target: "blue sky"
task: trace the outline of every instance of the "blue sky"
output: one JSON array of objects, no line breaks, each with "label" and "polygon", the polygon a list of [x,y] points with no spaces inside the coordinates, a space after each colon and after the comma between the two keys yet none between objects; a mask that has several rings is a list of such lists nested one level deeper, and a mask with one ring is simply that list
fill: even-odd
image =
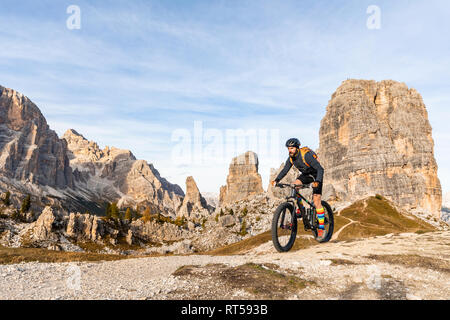
[{"label": "blue sky", "polygon": [[[450,191],[450,166],[446,161],[450,153],[450,131],[448,127],[450,96],[450,43],[447,39],[450,29],[450,2],[446,1],[216,1],[16,1],[2,0],[0,14],[0,84],[19,91],[31,98],[40,108],[52,129],[61,135],[69,128],[73,128],[102,147],[106,145],[129,149],[139,158],[153,163],[163,176],[184,188],[185,177],[193,175],[201,191],[218,192],[221,185],[225,184],[231,154],[220,161],[188,165],[174,161],[172,134],[177,130],[187,130],[193,134],[194,122],[201,121],[203,126],[224,134],[227,129],[279,129],[279,149],[260,157],[260,171],[265,189],[268,183],[270,168],[278,167],[286,156],[282,143],[289,137],[298,136],[304,145],[317,149],[320,123],[331,95],[344,79],[351,78],[380,80],[391,79],[403,82],[422,93],[432,127],[439,176],[444,192]],[[76,4],[81,10],[81,30],[68,30],[66,8]],[[371,30],[366,27],[368,5],[377,5],[381,10],[381,29]]]}]

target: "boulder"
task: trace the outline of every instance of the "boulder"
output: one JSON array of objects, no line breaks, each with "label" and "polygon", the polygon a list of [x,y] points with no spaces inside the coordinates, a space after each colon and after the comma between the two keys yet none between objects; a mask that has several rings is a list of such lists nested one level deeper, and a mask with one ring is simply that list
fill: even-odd
[{"label": "boulder", "polygon": [[229,215],[225,215],[220,217],[219,218],[219,224],[223,227],[230,227],[236,224],[236,220],[234,216]]},{"label": "boulder", "polygon": [[134,243],[133,238],[133,233],[131,229],[129,229],[126,237],[126,242],[130,245],[132,245]]},{"label": "boulder", "polygon": [[54,232],[53,228],[53,224],[56,220],[56,216],[52,208],[47,206],[44,209],[32,228],[33,238],[39,241],[51,240],[58,239]]},{"label": "boulder", "polygon": [[90,240],[95,241],[100,240],[105,236],[105,231],[104,222],[96,216],[88,214],[75,213],[71,212],[67,224],[66,232],[67,236],[80,240]]}]

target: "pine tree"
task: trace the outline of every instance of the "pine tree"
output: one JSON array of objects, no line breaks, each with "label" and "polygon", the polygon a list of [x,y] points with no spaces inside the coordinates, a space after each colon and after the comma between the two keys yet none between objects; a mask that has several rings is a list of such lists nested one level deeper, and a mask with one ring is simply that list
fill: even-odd
[{"label": "pine tree", "polygon": [[132,220],[132,215],[130,207],[129,209],[128,207],[125,213],[125,220],[128,220],[130,223]]},{"label": "pine tree", "polygon": [[206,220],[208,219],[204,218],[203,217],[201,225],[203,229],[204,227],[205,229],[205,223],[208,221]]},{"label": "pine tree", "polygon": [[5,196],[3,200],[3,203],[7,206],[9,206],[11,204],[10,197],[11,193],[10,195],[10,191],[7,191],[5,194]]},{"label": "pine tree", "polygon": [[15,209],[11,217],[12,219],[16,221],[20,221],[21,219],[21,215],[19,211],[20,210]]},{"label": "pine tree", "polygon": [[241,226],[240,234],[241,236],[245,236],[247,233],[246,228],[247,228],[246,224],[246,220],[244,219]]},{"label": "pine tree", "polygon": [[111,212],[111,217],[115,219],[119,219],[119,215],[120,215],[118,207],[117,208],[117,203],[115,202],[113,203],[112,203],[110,208]]},{"label": "pine tree", "polygon": [[28,212],[31,206],[31,199],[30,195],[27,195],[25,199],[24,199],[22,203],[20,212],[23,213],[24,213]]},{"label": "pine tree", "polygon": [[143,214],[142,219],[144,222],[147,222],[151,220],[151,215],[150,208],[148,207],[144,210]]},{"label": "pine tree", "polygon": [[108,202],[106,206],[105,213],[105,217],[108,219],[112,218],[111,217],[111,204]]},{"label": "pine tree", "polygon": [[186,225],[187,221],[186,217],[182,216],[178,216],[174,222],[175,225],[182,227]]}]

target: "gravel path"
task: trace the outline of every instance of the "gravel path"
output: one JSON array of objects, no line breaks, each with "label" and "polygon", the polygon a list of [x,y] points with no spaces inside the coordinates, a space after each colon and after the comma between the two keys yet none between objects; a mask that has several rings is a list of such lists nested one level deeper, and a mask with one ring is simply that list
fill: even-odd
[{"label": "gravel path", "polygon": [[[267,243],[243,255],[219,256],[194,255],[139,258],[107,262],[87,263],[28,263],[0,266],[0,299],[185,299],[195,292],[195,297],[217,299],[227,298],[247,299],[256,297],[243,290],[223,290],[223,283],[207,274],[202,278],[175,276],[171,275],[179,268],[186,265],[205,266],[209,264],[222,264],[233,267],[251,262],[260,264],[269,263],[279,266],[279,272],[293,274],[317,284],[286,295],[286,299],[306,298],[319,299],[450,299],[450,276],[449,269],[445,269],[450,261],[450,231],[428,233],[420,235],[413,234],[390,235],[357,241],[322,244],[296,252],[282,254],[275,252],[271,243]],[[382,256],[389,255],[420,256],[435,260],[442,269],[436,268],[436,264],[410,265],[368,258],[369,255]],[[207,291],[205,282],[209,284]]]}]

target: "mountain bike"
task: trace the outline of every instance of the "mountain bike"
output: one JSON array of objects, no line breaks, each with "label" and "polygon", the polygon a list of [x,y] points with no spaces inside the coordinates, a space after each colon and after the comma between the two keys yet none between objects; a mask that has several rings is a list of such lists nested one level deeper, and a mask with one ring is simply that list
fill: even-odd
[{"label": "mountain bike", "polygon": [[[319,224],[316,213],[316,209],[312,200],[308,201],[304,196],[300,194],[299,190],[309,188],[311,184],[298,185],[296,184],[284,184],[278,183],[276,187],[284,188],[286,187],[291,188],[290,195],[286,197],[286,201],[279,205],[275,211],[272,222],[272,237],[273,243],[277,251],[282,252],[287,252],[293,247],[297,233],[297,219],[302,219],[305,231],[311,230],[315,240],[321,243],[329,241],[332,237],[334,226],[334,219],[332,210],[329,204],[325,201],[320,201],[325,211],[325,220],[324,218],[325,229],[322,237],[318,237],[317,231]],[[302,200],[308,204],[308,208],[304,207]]]}]

